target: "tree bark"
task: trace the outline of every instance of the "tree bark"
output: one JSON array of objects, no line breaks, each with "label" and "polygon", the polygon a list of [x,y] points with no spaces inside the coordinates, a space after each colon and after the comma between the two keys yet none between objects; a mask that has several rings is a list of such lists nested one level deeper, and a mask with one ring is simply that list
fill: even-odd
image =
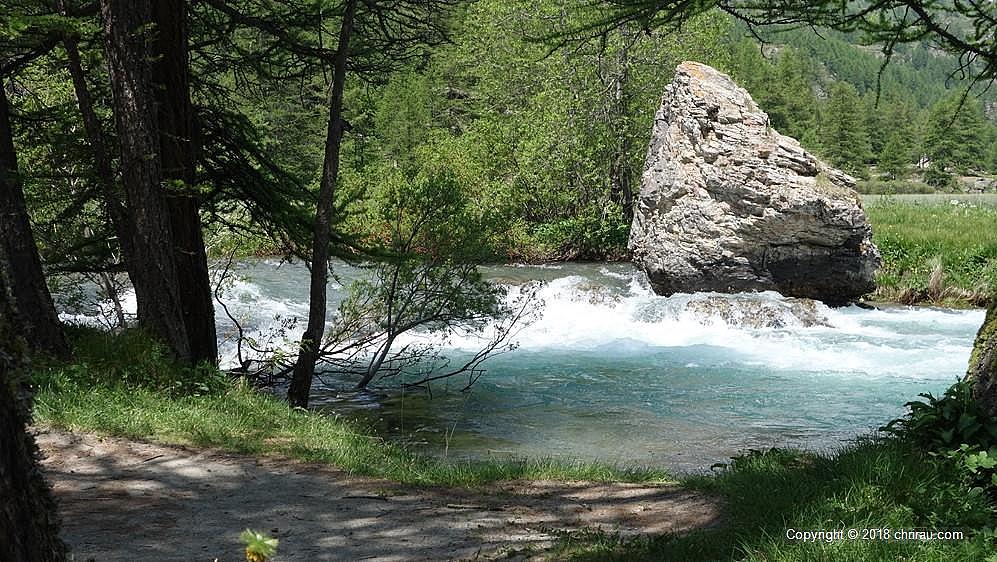
[{"label": "tree bark", "polygon": [[163,186],[158,117],[154,91],[153,69],[156,59],[152,2],[148,0],[125,2],[114,0],[100,0],[104,31],[106,57],[113,95],[115,119],[119,142],[121,174],[128,205],[129,230],[134,251],[130,259],[134,266],[133,284],[135,288],[139,322],[164,342],[179,360],[190,363],[192,357],[181,302],[176,260],[173,250],[173,234]]},{"label": "tree bark", "polygon": [[18,314],[15,321],[19,333],[24,335],[32,350],[46,353],[65,359],[70,356],[70,349],[46,283],[40,259],[27,212],[22,185],[19,178],[7,97],[4,85],[0,80],[0,241],[5,259],[0,260],[0,268],[8,275],[11,295],[17,304]]},{"label": "tree bark", "polygon": [[157,0],[154,4],[157,44],[156,72],[162,170],[167,186],[167,201],[171,224],[182,310],[192,360],[195,364],[202,362],[217,363],[217,342],[212,293],[199,212],[199,200],[193,188],[195,181],[195,137],[194,114],[190,96],[187,19],[187,0]]},{"label": "tree bark", "polygon": [[978,333],[970,360],[969,368],[966,378],[972,385],[974,397],[991,416],[997,416],[997,301],[988,310],[985,320]]},{"label": "tree bark", "polygon": [[131,257],[134,251],[131,245],[132,236],[128,229],[128,220],[125,208],[117,190],[110,154],[105,143],[105,134],[95,111],[93,101],[82,64],[78,48],[78,37],[67,34],[63,39],[63,44],[67,54],[68,68],[74,88],[83,121],[85,133],[94,158],[94,168],[99,182],[107,213],[121,249],[124,255],[124,262],[130,278],[135,277],[131,270],[134,266]]},{"label": "tree bark", "polygon": [[307,407],[315,368],[325,329],[327,302],[327,294],[330,230],[340,163],[340,149],[344,132],[344,122],[342,116],[342,106],[350,41],[353,30],[357,0],[348,0],[344,12],[334,64],[333,84],[329,100],[330,113],[325,146],[324,161],[313,233],[310,286],[310,298],[308,322],[299,346],[299,352],[288,393],[288,400],[293,406]]},{"label": "tree bark", "polygon": [[628,29],[625,25],[619,29],[621,45],[615,61],[615,74],[612,78],[612,84],[607,92],[610,97],[609,104],[610,125],[617,135],[616,146],[609,172],[611,196],[615,203],[620,203],[626,225],[633,221],[633,203],[634,195],[632,185],[633,172],[630,160],[632,141],[630,131],[627,125],[627,114],[630,96],[628,91],[630,74],[630,62],[629,51],[631,38]]},{"label": "tree bark", "polygon": [[[115,189],[115,182],[110,155],[105,142],[105,136],[95,111],[92,97],[87,83],[78,48],[78,38],[72,35],[66,35],[62,41],[66,51],[69,71],[80,110],[85,132],[93,154],[95,171],[104,197],[108,214],[120,244],[125,245],[129,240],[126,225],[125,210]],[[123,246],[122,249],[128,256],[129,252]]]},{"label": "tree bark", "polygon": [[[67,547],[59,538],[59,522],[56,504],[38,464],[39,455],[33,436],[26,431],[30,421],[30,404],[23,379],[25,368],[23,355],[24,341],[15,334],[21,333],[19,323],[13,320],[19,316],[12,298],[13,281],[0,269],[0,561],[51,562],[67,560]],[[0,260],[7,260],[4,247],[0,246]]]}]

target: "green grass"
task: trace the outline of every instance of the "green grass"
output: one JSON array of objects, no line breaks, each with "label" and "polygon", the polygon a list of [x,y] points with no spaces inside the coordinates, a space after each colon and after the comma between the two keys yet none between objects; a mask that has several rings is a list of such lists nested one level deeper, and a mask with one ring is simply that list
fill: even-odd
[{"label": "green grass", "polygon": [[[682,482],[687,487],[713,493],[725,499],[728,520],[724,526],[683,536],[670,536],[624,541],[610,535],[593,534],[565,537],[558,544],[557,558],[579,560],[659,561],[666,560],[837,561],[889,561],[986,560],[997,544],[987,528],[994,526],[992,501],[980,490],[968,487],[955,467],[933,459],[898,438],[861,441],[837,454],[819,455],[781,450],[750,454],[736,460],[720,475],[691,477]],[[806,531],[871,528],[961,530],[967,534],[963,540],[923,542],[868,540],[836,540],[832,542],[791,541],[786,538],[787,528]]]},{"label": "green grass", "polygon": [[964,204],[969,204],[979,206],[997,207],[997,193],[900,193],[896,194],[862,194],[861,199],[865,205],[908,203],[913,204],[938,205],[949,205],[954,200]]},{"label": "green grass", "polygon": [[600,464],[544,459],[512,461],[457,461],[419,455],[381,439],[362,428],[342,419],[293,409],[280,399],[249,388],[233,388],[225,392],[210,395],[172,398],[152,390],[43,384],[36,397],[35,416],[38,422],[63,428],[138,439],[165,444],[213,447],[249,455],[277,455],[313,462],[327,463],[354,474],[381,477],[405,483],[424,485],[467,486],[502,480],[517,479],[658,482],[670,480],[664,471],[638,468],[629,469]]},{"label": "green grass", "polygon": [[873,299],[911,304],[921,302],[968,306],[985,304],[997,285],[997,206],[903,202],[888,197],[866,206],[874,233],[874,239],[883,257],[883,265],[877,276],[878,288]]},{"label": "green grass", "polygon": [[36,393],[34,410],[36,422],[63,428],[170,444],[217,448],[250,455],[275,455],[334,465],[348,472],[420,485],[468,486],[501,480],[522,479],[662,482],[671,480],[665,471],[638,467],[619,467],[596,463],[546,459],[458,461],[420,455],[379,438],[365,428],[344,419],[293,408],[274,395],[226,380],[225,376],[208,369],[189,370],[174,366],[148,338],[135,330],[116,337],[90,329],[71,330],[77,357],[75,364],[44,364],[35,370]]}]

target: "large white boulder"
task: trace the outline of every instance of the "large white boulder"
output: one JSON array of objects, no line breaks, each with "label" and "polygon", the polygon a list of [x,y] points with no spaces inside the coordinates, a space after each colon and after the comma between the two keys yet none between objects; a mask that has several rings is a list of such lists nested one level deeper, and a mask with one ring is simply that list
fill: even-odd
[{"label": "large white boulder", "polygon": [[785,295],[817,299],[832,304],[844,304],[875,289],[874,274],[881,260],[871,237],[872,232],[850,176],[829,166],[805,151],[795,139],[777,133],[747,92],[722,73],[701,63],[685,62],[679,65],[673,82],[667,87],[655,120],[629,242],[635,263],[646,272],[653,288],[658,294],[704,291],[734,292],[775,290]]}]

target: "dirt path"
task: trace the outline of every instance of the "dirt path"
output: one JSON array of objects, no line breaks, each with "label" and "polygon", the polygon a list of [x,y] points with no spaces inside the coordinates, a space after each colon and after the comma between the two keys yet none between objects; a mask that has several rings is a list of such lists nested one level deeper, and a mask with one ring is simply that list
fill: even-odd
[{"label": "dirt path", "polygon": [[346,560],[452,560],[504,556],[549,544],[557,531],[599,529],[627,534],[679,532],[719,524],[719,510],[712,499],[671,486],[587,483],[509,482],[496,484],[485,490],[417,488],[386,481],[354,477],[331,468],[280,459],[261,459],[202,450],[190,450],[44,429],[37,440],[47,459],[43,462],[63,511],[64,534],[78,561],[243,560],[237,534],[247,526],[280,538],[279,561]]}]

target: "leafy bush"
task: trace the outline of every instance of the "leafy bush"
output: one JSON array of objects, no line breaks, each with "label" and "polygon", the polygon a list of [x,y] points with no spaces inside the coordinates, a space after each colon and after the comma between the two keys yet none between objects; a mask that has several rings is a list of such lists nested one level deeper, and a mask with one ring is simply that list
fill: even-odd
[{"label": "leafy bush", "polygon": [[552,249],[558,257],[572,259],[591,259],[614,258],[625,254],[630,225],[625,222],[619,206],[611,203],[605,211],[593,208],[589,209],[577,216],[539,225],[536,231],[536,238],[542,245]]},{"label": "leafy bush", "polygon": [[955,183],[955,177],[943,167],[932,163],[925,171],[924,176],[925,183],[940,190],[951,189]]},{"label": "leafy bush", "polygon": [[986,414],[978,402],[973,398],[971,385],[965,381],[959,381],[946,390],[940,398],[928,393],[918,394],[927,401],[911,401],[905,405],[910,411],[907,416],[891,421],[883,430],[914,440],[929,450],[938,451],[955,448],[963,444],[978,446],[987,449],[997,443],[997,421]]},{"label": "leafy bush", "polygon": [[228,377],[212,365],[202,365],[192,368],[180,364],[171,357],[165,346],[138,328],[128,329],[118,335],[91,327],[71,327],[68,332],[76,357],[74,362],[68,364],[56,363],[41,365],[36,370],[36,384],[63,386],[67,385],[141,388],[164,392],[172,396],[201,395],[213,394],[229,387]]},{"label": "leafy bush", "polygon": [[992,447],[987,450],[982,450],[977,446],[962,444],[958,449],[950,450],[944,453],[946,457],[955,462],[955,464],[968,472],[970,479],[983,486],[989,487],[997,492],[997,453],[997,447]]},{"label": "leafy bush", "polygon": [[906,405],[910,411],[905,417],[891,421],[883,430],[915,442],[936,458],[950,461],[960,468],[971,484],[990,489],[990,493],[997,493],[997,420],[987,414],[972,394],[972,385],[965,381],[959,381],[946,390],[940,398],[928,393],[919,395],[927,400],[910,401]]}]

